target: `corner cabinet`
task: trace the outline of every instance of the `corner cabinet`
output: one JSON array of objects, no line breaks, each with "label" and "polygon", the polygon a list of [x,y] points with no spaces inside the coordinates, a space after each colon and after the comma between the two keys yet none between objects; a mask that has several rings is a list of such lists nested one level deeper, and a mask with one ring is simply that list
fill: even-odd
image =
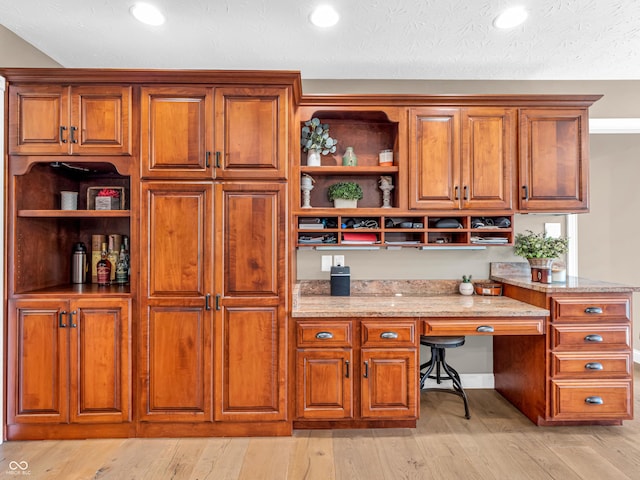
[{"label": "corner cabinet", "polygon": [[519,139],[520,149],[519,172],[519,209],[524,212],[586,212],[589,208],[589,134],[587,109],[530,109],[520,109],[520,130]]},{"label": "corner cabinet", "polygon": [[512,195],[515,166],[516,125],[515,121],[516,111],[512,108],[471,107],[467,108],[425,107],[410,110],[410,147],[409,151],[410,187],[409,200],[411,208],[432,210],[479,209],[510,210],[512,206]]},{"label": "corner cabinet", "polygon": [[9,87],[9,115],[11,119],[8,129],[8,149],[10,154],[31,155],[129,155],[132,151],[131,139],[132,125],[132,88],[128,86],[107,85],[95,86],[20,85]]},{"label": "corner cabinet", "polygon": [[238,179],[285,179],[288,171],[288,131],[290,104],[290,89],[283,87],[261,87],[255,86],[241,87],[166,85],[142,86],[141,95],[141,129],[142,147],[141,164],[143,177],[160,177]]}]

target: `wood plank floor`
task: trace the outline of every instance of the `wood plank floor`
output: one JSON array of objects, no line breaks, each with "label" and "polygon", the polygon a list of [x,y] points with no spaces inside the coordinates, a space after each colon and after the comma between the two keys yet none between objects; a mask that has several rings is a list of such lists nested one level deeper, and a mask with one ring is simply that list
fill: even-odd
[{"label": "wood plank floor", "polygon": [[[623,427],[537,427],[492,390],[469,390],[472,419],[464,419],[462,403],[458,397],[434,392],[422,393],[421,404],[422,417],[416,429],[381,429],[325,431],[296,431],[292,437],[266,438],[111,439],[104,440],[8,442],[0,446],[0,479],[15,478],[77,480],[81,479],[216,480],[238,479],[249,480],[294,480],[505,479],[513,480],[526,479],[640,479],[640,365],[635,365],[635,420],[624,422]],[[23,473],[16,463],[29,467]]]}]

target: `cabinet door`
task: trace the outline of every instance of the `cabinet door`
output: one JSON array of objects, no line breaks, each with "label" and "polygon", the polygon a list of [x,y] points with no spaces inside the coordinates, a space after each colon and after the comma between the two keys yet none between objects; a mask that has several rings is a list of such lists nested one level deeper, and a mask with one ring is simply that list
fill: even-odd
[{"label": "cabinet door", "polygon": [[286,328],[285,305],[286,267],[285,236],[286,229],[285,214],[286,190],[283,184],[259,184],[217,185],[216,190],[217,201],[216,218],[216,284],[222,288],[216,303],[220,309],[216,316],[216,336],[219,347],[216,370],[216,413],[218,419],[256,421],[281,420],[285,418],[286,382]]},{"label": "cabinet door", "polygon": [[140,400],[140,418],[145,421],[212,421],[211,397],[213,349],[213,319],[210,300],[213,287],[213,188],[210,182],[142,182],[142,201],[141,243],[144,247],[141,257],[141,298],[140,365],[142,382]]},{"label": "cabinet door", "polygon": [[513,174],[515,158],[515,147],[516,135],[513,109],[491,108],[470,108],[462,110],[462,172],[461,183],[463,208],[492,209],[508,210],[512,208]]},{"label": "cabinet door", "polygon": [[410,137],[410,147],[409,156],[411,160],[409,173],[410,195],[410,208],[429,209],[456,209],[460,207],[460,201],[462,193],[460,182],[460,111],[456,108],[422,108],[411,110]]},{"label": "cabinet door", "polygon": [[101,155],[122,155],[131,153],[131,86],[81,86],[72,88],[71,103],[71,119],[68,141],[71,145],[71,153]]},{"label": "cabinet door", "polygon": [[249,179],[286,178],[288,162],[288,129],[289,123],[288,88],[227,87],[215,89],[215,140],[217,177],[226,179],[239,178]]},{"label": "cabinet door", "polygon": [[60,86],[9,86],[9,100],[8,149],[10,154],[25,154],[29,155],[46,154],[67,154],[69,150],[69,88]]},{"label": "cabinet door", "polygon": [[352,349],[323,349],[311,350],[297,350],[296,369],[296,414],[299,419],[315,419],[334,420],[351,419],[353,415],[353,373]]},{"label": "cabinet door", "polygon": [[523,109],[520,113],[520,124],[519,205],[521,210],[536,211],[571,212],[587,211],[589,207],[588,186],[588,114],[586,109],[547,110],[543,109]]},{"label": "cabinet door", "polygon": [[130,345],[131,341],[129,300],[107,299],[93,299],[72,302],[70,308],[71,316],[69,320],[70,344],[70,419],[71,423],[127,422],[131,420],[130,410],[131,396],[131,370]]},{"label": "cabinet door", "polygon": [[9,302],[7,340],[7,423],[66,423],[69,417],[68,406],[68,316],[68,303],[59,301],[19,300]]},{"label": "cabinet door", "polygon": [[141,92],[141,166],[143,177],[204,178],[211,178],[213,175],[211,167],[214,161],[211,157],[212,143],[212,124],[206,122],[212,122],[213,114],[213,105],[211,89],[203,87],[179,87],[142,87]]},{"label": "cabinet door", "polygon": [[417,349],[362,349],[361,354],[361,417],[374,419],[385,418],[417,418],[418,379],[416,366],[417,358]]}]

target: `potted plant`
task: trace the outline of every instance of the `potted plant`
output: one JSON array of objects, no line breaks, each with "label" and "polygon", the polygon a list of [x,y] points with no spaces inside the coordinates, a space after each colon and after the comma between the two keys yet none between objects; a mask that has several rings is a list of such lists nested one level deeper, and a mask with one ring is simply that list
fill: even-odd
[{"label": "potted plant", "polygon": [[537,233],[527,230],[525,233],[517,234],[515,240],[515,254],[527,259],[532,268],[550,269],[554,259],[568,251],[568,238],[564,237],[550,237],[543,233]]},{"label": "potted plant", "polygon": [[321,155],[325,155],[336,152],[337,140],[329,136],[329,125],[321,123],[319,119],[314,117],[310,120],[305,122],[301,132],[301,144],[304,152],[308,152],[307,161],[307,166],[321,166]]},{"label": "potted plant", "polygon": [[334,208],[356,208],[358,200],[363,198],[363,191],[359,184],[349,181],[345,182],[340,182],[329,186],[327,193],[329,201],[334,201]]}]

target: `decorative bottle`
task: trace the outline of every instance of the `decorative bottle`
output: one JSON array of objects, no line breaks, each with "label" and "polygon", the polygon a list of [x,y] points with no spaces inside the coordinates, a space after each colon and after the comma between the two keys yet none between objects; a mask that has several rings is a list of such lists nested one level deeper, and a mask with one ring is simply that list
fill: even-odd
[{"label": "decorative bottle", "polygon": [[115,282],[115,275],[116,273],[115,268],[118,262],[119,252],[115,249],[117,248],[115,239],[115,235],[108,235],[108,245],[107,258],[111,264],[110,281],[111,283]]},{"label": "decorative bottle", "polygon": [[101,257],[97,264],[97,282],[99,286],[109,286],[111,279],[111,270],[112,268],[111,263],[108,259],[107,254],[107,244],[103,242],[102,246]]},{"label": "decorative bottle", "polygon": [[121,244],[119,256],[118,260],[116,264],[115,275],[115,280],[116,284],[123,285],[128,283],[128,271],[129,269],[125,251],[125,245]]},{"label": "decorative bottle", "polygon": [[342,165],[345,166],[356,166],[357,164],[357,157],[353,150],[353,147],[346,147],[346,149],[345,153],[342,158]]}]

